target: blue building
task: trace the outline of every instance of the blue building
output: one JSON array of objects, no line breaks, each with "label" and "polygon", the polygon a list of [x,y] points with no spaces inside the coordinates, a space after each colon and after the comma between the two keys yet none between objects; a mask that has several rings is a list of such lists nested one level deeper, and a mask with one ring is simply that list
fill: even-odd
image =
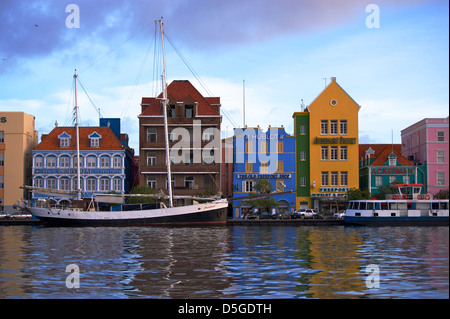
[{"label": "blue building", "polygon": [[280,213],[286,211],[294,211],[296,206],[295,199],[295,188],[296,184],[295,171],[295,136],[288,135],[283,127],[279,128],[269,126],[267,132],[263,132],[259,127],[256,128],[234,129],[233,146],[233,198],[243,197],[243,200],[233,200],[233,218],[244,218],[253,211],[258,208],[252,206],[250,202],[244,198],[248,199],[250,195],[256,193],[255,187],[258,181],[263,180],[268,180],[272,186],[273,192],[287,192],[292,191],[292,193],[279,194],[271,197],[277,202],[276,206],[270,207],[270,213]]},{"label": "blue building", "polygon": [[[91,198],[93,194],[113,192],[121,194],[128,193],[130,189],[132,150],[128,146],[128,138],[126,134],[120,134],[120,120],[112,119],[102,119],[100,127],[79,127],[80,170],[81,176],[80,184],[83,198]],[[55,191],[51,196],[56,202],[72,199],[66,192],[76,192],[78,183],[77,172],[76,129],[72,127],[55,127],[50,133],[42,136],[42,140],[32,152],[33,159],[32,166],[32,178],[33,186],[48,189]],[[32,199],[47,198],[49,195],[34,193]]]}]

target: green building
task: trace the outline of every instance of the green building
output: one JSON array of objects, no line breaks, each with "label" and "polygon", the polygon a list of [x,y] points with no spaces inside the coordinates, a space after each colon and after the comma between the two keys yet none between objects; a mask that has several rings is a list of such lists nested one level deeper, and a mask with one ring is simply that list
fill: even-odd
[{"label": "green building", "polygon": [[408,184],[423,184],[425,193],[427,192],[426,185],[426,171],[425,166],[417,166],[410,162],[406,157],[401,154],[401,144],[360,144],[359,147],[360,160],[359,165],[360,190],[369,190],[371,195],[378,195],[378,186],[387,186],[393,183]]}]

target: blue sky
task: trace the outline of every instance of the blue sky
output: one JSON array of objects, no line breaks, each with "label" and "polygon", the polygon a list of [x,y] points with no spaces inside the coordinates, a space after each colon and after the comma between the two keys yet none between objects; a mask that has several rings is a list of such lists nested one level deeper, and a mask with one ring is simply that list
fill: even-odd
[{"label": "blue sky", "polygon": [[[333,76],[361,107],[359,118],[360,143],[390,143],[393,130],[394,143],[400,143],[400,130],[426,117],[447,117],[449,112],[449,1],[389,0],[314,0],[227,0],[176,0],[170,1],[78,0],[1,0],[0,8],[0,111],[23,111],[36,116],[36,129],[41,133],[49,133],[56,121],[61,125],[71,125],[73,101],[72,86],[74,69],[78,69],[79,79],[104,117],[122,117],[122,131],[130,135],[131,145],[138,152],[138,116],[142,97],[158,94],[153,67],[154,20],[163,16],[165,32],[208,88],[205,92],[170,44],[166,40],[167,74],[169,81],[187,79],[204,95],[220,96],[223,110],[231,119],[224,117],[222,129],[231,132],[234,125],[242,126],[243,84],[245,78],[246,106],[246,125],[263,127],[284,125],[289,133],[293,132],[292,114],[300,109],[301,100],[308,106]],[[98,114],[80,88],[79,101],[82,125],[98,124]],[[80,8],[80,28],[66,28],[66,18],[71,14],[64,10],[71,2]],[[366,6],[372,3],[379,7],[380,28],[368,28]]]}]

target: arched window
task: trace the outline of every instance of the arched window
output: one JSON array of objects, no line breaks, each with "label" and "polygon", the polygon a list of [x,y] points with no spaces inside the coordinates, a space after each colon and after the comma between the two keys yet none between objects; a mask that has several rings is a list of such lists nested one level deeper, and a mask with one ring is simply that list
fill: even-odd
[{"label": "arched window", "polygon": [[86,191],[91,191],[89,192],[95,191],[97,190],[96,179],[94,178],[87,178],[86,181]]},{"label": "arched window", "polygon": [[102,155],[100,158],[100,167],[103,168],[109,168],[110,166],[110,157],[106,155]]},{"label": "arched window", "polygon": [[108,178],[101,178],[100,181],[100,191],[109,191],[110,189],[110,179]]}]

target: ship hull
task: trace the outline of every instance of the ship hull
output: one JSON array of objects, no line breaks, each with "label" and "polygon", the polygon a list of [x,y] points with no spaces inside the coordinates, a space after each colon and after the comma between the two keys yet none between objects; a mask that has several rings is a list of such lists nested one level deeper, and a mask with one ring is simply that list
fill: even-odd
[{"label": "ship hull", "polygon": [[67,209],[33,208],[28,209],[33,215],[43,221],[45,225],[54,226],[131,226],[186,225],[225,225],[226,223],[228,202],[224,201],[214,203],[202,204],[180,207],[157,209],[134,211],[121,211],[117,212],[109,211],[97,211],[93,212],[89,211],[75,211]]}]

